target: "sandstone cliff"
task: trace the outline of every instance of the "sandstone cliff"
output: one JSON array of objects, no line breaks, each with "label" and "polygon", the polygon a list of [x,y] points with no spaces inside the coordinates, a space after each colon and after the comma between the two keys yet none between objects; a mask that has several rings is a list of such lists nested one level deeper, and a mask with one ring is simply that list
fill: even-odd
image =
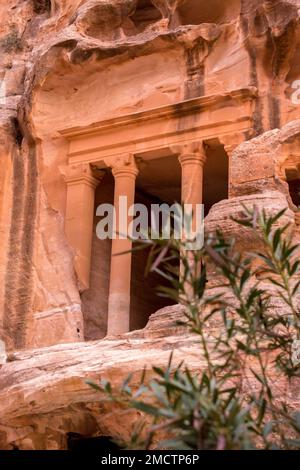
[{"label": "sandstone cliff", "polygon": [[[83,338],[82,307],[72,261],[72,252],[65,239],[64,224],[66,186],[60,169],[66,162],[66,142],[58,132],[66,127],[81,126],[107,118],[205,95],[222,94],[232,90],[251,86],[257,89],[253,112],[253,137],[269,130],[280,127],[299,116],[299,106],[292,103],[293,84],[300,74],[298,57],[299,21],[297,1],[261,1],[200,2],[192,0],[171,2],[127,0],[102,1],[29,1],[11,1],[2,3],[0,14],[0,42],[1,52],[0,75],[5,85],[5,96],[1,105],[1,259],[0,268],[2,334],[9,346],[18,348]],[[247,180],[236,184],[241,176],[234,176],[231,196],[264,191],[269,180],[251,175],[248,180],[257,181],[255,190]],[[259,173],[265,162],[260,159],[253,171]],[[238,165],[233,172],[239,172]]]},{"label": "sandstone cliff", "polygon": [[[106,326],[107,252],[94,240],[93,255],[101,257],[102,268],[95,262],[91,290],[82,294],[74,265],[74,253],[65,236],[66,188],[64,169],[68,161],[68,142],[61,131],[81,128],[100,122],[170,105],[174,116],[180,114],[182,103],[198,98],[210,97],[209,119],[213,125],[215,116],[230,99],[236,99],[237,90],[249,98],[248,117],[250,124],[242,137],[233,130],[217,142],[230,157],[228,196],[214,201],[207,217],[207,231],[220,226],[228,236],[235,236],[242,251],[250,249],[258,242],[237,230],[229,216],[238,214],[241,203],[254,203],[273,211],[287,206],[287,218],[292,223],[295,239],[299,237],[297,206],[300,157],[300,104],[296,93],[300,72],[300,52],[299,0],[50,0],[0,0],[0,7],[0,268],[0,335],[10,353],[11,360],[1,370],[1,448],[65,448],[67,431],[87,434],[119,432],[120,421],[113,428],[98,412],[98,400],[84,384],[83,378],[105,372],[114,380],[121,372],[136,371],[146,362],[163,362],[173,346],[194,365],[194,340],[185,332],[162,327],[164,314],[154,316],[145,331],[120,338],[84,343],[85,339],[102,339],[106,333]],[[224,111],[224,123],[233,125],[236,111],[234,107],[230,112]],[[181,132],[187,121],[181,119],[177,130]],[[207,142],[213,150],[216,139],[208,138]],[[169,312],[175,319],[178,308]],[[108,190],[98,194],[112,197]],[[214,186],[213,179],[208,181],[208,186]],[[101,280],[104,289],[96,287]]]}]

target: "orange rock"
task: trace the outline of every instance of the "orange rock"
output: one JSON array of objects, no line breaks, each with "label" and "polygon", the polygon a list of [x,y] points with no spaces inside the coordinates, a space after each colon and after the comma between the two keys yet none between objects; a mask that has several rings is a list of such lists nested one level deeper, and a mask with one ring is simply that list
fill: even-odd
[{"label": "orange rock", "polygon": [[[143,278],[147,255],[141,252],[118,259],[110,255],[122,249],[120,244],[97,239],[95,208],[102,203],[114,203],[115,176],[120,175],[115,194],[128,196],[143,204],[180,202],[183,194],[194,203],[204,203],[207,231],[221,227],[227,235],[236,237],[241,250],[257,247],[257,239],[238,230],[229,217],[239,213],[241,203],[256,204],[271,211],[287,206],[286,219],[292,223],[295,238],[299,237],[299,218],[296,213],[300,191],[299,154],[300,117],[297,91],[300,87],[299,44],[299,0],[271,1],[251,0],[94,0],[8,0],[0,6],[0,334],[8,351],[20,350],[17,362],[2,367],[1,375],[8,380],[16,364],[28,370],[33,382],[18,385],[8,405],[10,416],[2,419],[4,447],[16,443],[23,448],[64,448],[65,440],[58,431],[63,414],[59,412],[60,405],[70,413],[70,404],[76,394],[89,403],[91,392],[80,392],[82,384],[70,364],[61,384],[57,373],[48,393],[58,397],[52,408],[50,398],[41,403],[42,390],[48,386],[48,378],[34,378],[35,362],[53,360],[54,371],[64,357],[91,352],[79,368],[93,360],[93,354],[105,351],[107,365],[102,369],[109,372],[111,363],[122,361],[117,339],[104,340],[96,345],[87,341],[105,338],[108,324],[110,334],[144,329],[152,313],[169,304],[155,296],[157,277]],[[161,351],[173,337],[168,329],[164,332],[172,338],[161,339],[155,354],[147,356],[145,350],[155,338],[154,328],[147,344],[137,343],[131,366],[133,371],[138,357],[139,364],[165,358]],[[33,414],[48,414],[44,424],[55,416],[55,439],[33,432]],[[189,158],[197,158],[199,146],[207,158],[204,166],[181,166],[183,149],[190,148]],[[88,428],[95,425],[95,414],[88,412]],[[85,426],[86,414],[81,409],[78,427]],[[158,314],[157,331],[164,329],[164,318]],[[32,348],[45,348],[36,353],[25,351]],[[188,186],[190,176],[193,180],[190,192]],[[121,339],[121,350],[126,343],[127,339]],[[215,282],[213,271],[208,282]],[[3,393],[12,394],[8,385]]]}]

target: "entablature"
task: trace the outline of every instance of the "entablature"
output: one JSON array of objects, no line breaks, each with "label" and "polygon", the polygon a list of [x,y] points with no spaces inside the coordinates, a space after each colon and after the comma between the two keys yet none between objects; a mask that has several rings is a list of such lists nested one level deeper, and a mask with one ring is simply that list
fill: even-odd
[{"label": "entablature", "polygon": [[212,95],[195,98],[177,103],[109,119],[84,127],[78,127],[60,130],[60,134],[69,141],[69,164],[82,162],[101,165],[107,157],[112,158],[125,153],[133,154],[137,156],[142,155],[144,159],[159,158],[164,150],[167,154],[168,149],[175,145],[199,140],[203,141],[233,134],[251,135],[253,131],[253,109],[257,91],[255,86],[231,91],[219,95]]}]

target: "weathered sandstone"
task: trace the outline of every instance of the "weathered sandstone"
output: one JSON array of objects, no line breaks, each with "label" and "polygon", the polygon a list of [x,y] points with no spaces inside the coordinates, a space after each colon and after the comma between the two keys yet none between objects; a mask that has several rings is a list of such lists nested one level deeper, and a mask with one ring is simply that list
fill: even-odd
[{"label": "weathered sandstone", "polygon": [[[149,376],[151,372],[150,364],[154,364],[158,367],[166,365],[169,359],[170,351],[174,351],[173,362],[174,366],[184,360],[195,373],[202,367],[199,359],[199,339],[188,332],[187,328],[177,325],[177,321],[184,319],[182,307],[174,306],[161,310],[151,317],[148,326],[143,330],[116,337],[112,337],[99,341],[54,346],[46,348],[13,353],[9,355],[8,361],[1,370],[0,385],[1,410],[0,425],[0,449],[44,449],[55,450],[68,448],[68,433],[75,433],[83,437],[106,436],[123,439],[128,439],[134,425],[139,418],[139,412],[124,412],[102,401],[104,397],[85,383],[87,379],[97,382],[101,376],[107,378],[115,385],[121,384],[128,374],[134,373],[133,383],[137,385],[146,364]],[[282,399],[286,398],[296,408],[299,404],[299,388],[297,383],[286,384],[281,379],[274,388],[276,395]],[[284,308],[281,301],[277,300],[273,307],[283,314]],[[252,385],[246,374],[244,380],[247,393]],[[211,331],[219,326],[211,324],[209,327]]]},{"label": "weathered sandstone", "polygon": [[[196,369],[194,337],[173,325],[180,308],[168,306],[155,296],[156,278],[144,279],[145,255],[139,254],[120,259],[110,255],[131,247],[127,244],[100,240],[96,236],[97,217],[95,210],[101,203],[117,203],[116,195],[124,195],[148,206],[157,201],[171,203],[182,198],[187,203],[205,203],[206,231],[221,228],[227,236],[235,237],[242,253],[258,247],[257,237],[237,226],[230,218],[239,216],[241,204],[256,205],[272,213],[287,208],[284,220],[290,222],[295,241],[299,240],[300,170],[300,87],[300,43],[300,0],[1,0],[0,6],[0,339],[5,342],[9,360],[0,370],[1,396],[1,448],[66,448],[66,433],[75,432],[85,435],[126,433],[120,417],[112,424],[102,403],[84,383],[84,378],[104,374],[114,381],[126,372],[141,370],[145,363],[164,363],[172,348]],[[209,283],[213,287],[214,273],[210,272]]]}]

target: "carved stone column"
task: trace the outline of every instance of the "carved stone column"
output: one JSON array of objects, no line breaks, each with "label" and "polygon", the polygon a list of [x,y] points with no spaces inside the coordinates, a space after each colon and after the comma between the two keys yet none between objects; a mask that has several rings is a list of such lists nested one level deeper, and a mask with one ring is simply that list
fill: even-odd
[{"label": "carved stone column", "polygon": [[106,161],[107,165],[112,167],[112,171],[115,181],[114,202],[116,214],[116,224],[114,238],[112,241],[112,250],[108,309],[108,334],[113,335],[125,333],[130,330],[130,298],[131,276],[132,253],[130,251],[132,248],[132,241],[128,238],[132,235],[128,231],[128,227],[131,219],[128,215],[128,209],[134,204],[135,194],[135,184],[138,171],[133,155],[127,155],[114,161]]},{"label": "carved stone column", "polygon": [[223,136],[219,138],[220,142],[224,145],[224,149],[227,154],[228,158],[228,197],[231,198],[233,194],[233,188],[232,190],[233,180],[233,161],[232,156],[235,150],[239,145],[245,141],[245,136],[242,134],[233,134],[229,135]]},{"label": "carved stone column", "polygon": [[[197,211],[199,207],[203,202],[203,169],[206,159],[203,143],[199,142],[191,143],[173,147],[172,150],[176,152],[179,156],[179,160],[182,170],[182,195],[181,193],[182,204],[190,204],[193,211],[192,224],[193,233],[196,229]],[[191,259],[191,263],[193,263],[194,258],[192,253],[187,253],[187,256]],[[199,266],[195,266],[195,271],[200,272],[201,267],[199,262]],[[181,265],[181,274],[183,269]],[[184,233],[182,237],[186,237]],[[188,286],[185,290],[189,290]]]},{"label": "carved stone column", "polygon": [[206,157],[202,142],[197,142],[179,146],[175,146],[176,152],[179,156],[179,160],[182,170],[182,193],[181,198],[183,204],[191,204],[193,205],[202,204],[203,198],[203,169]]},{"label": "carved stone column", "polygon": [[92,169],[89,164],[83,164],[69,165],[64,171],[67,185],[67,197],[65,227],[65,232],[70,245],[74,251],[75,257],[75,268],[78,278],[80,292],[89,288],[91,257],[93,229],[94,208],[95,190],[103,176],[100,172],[96,174]]}]

